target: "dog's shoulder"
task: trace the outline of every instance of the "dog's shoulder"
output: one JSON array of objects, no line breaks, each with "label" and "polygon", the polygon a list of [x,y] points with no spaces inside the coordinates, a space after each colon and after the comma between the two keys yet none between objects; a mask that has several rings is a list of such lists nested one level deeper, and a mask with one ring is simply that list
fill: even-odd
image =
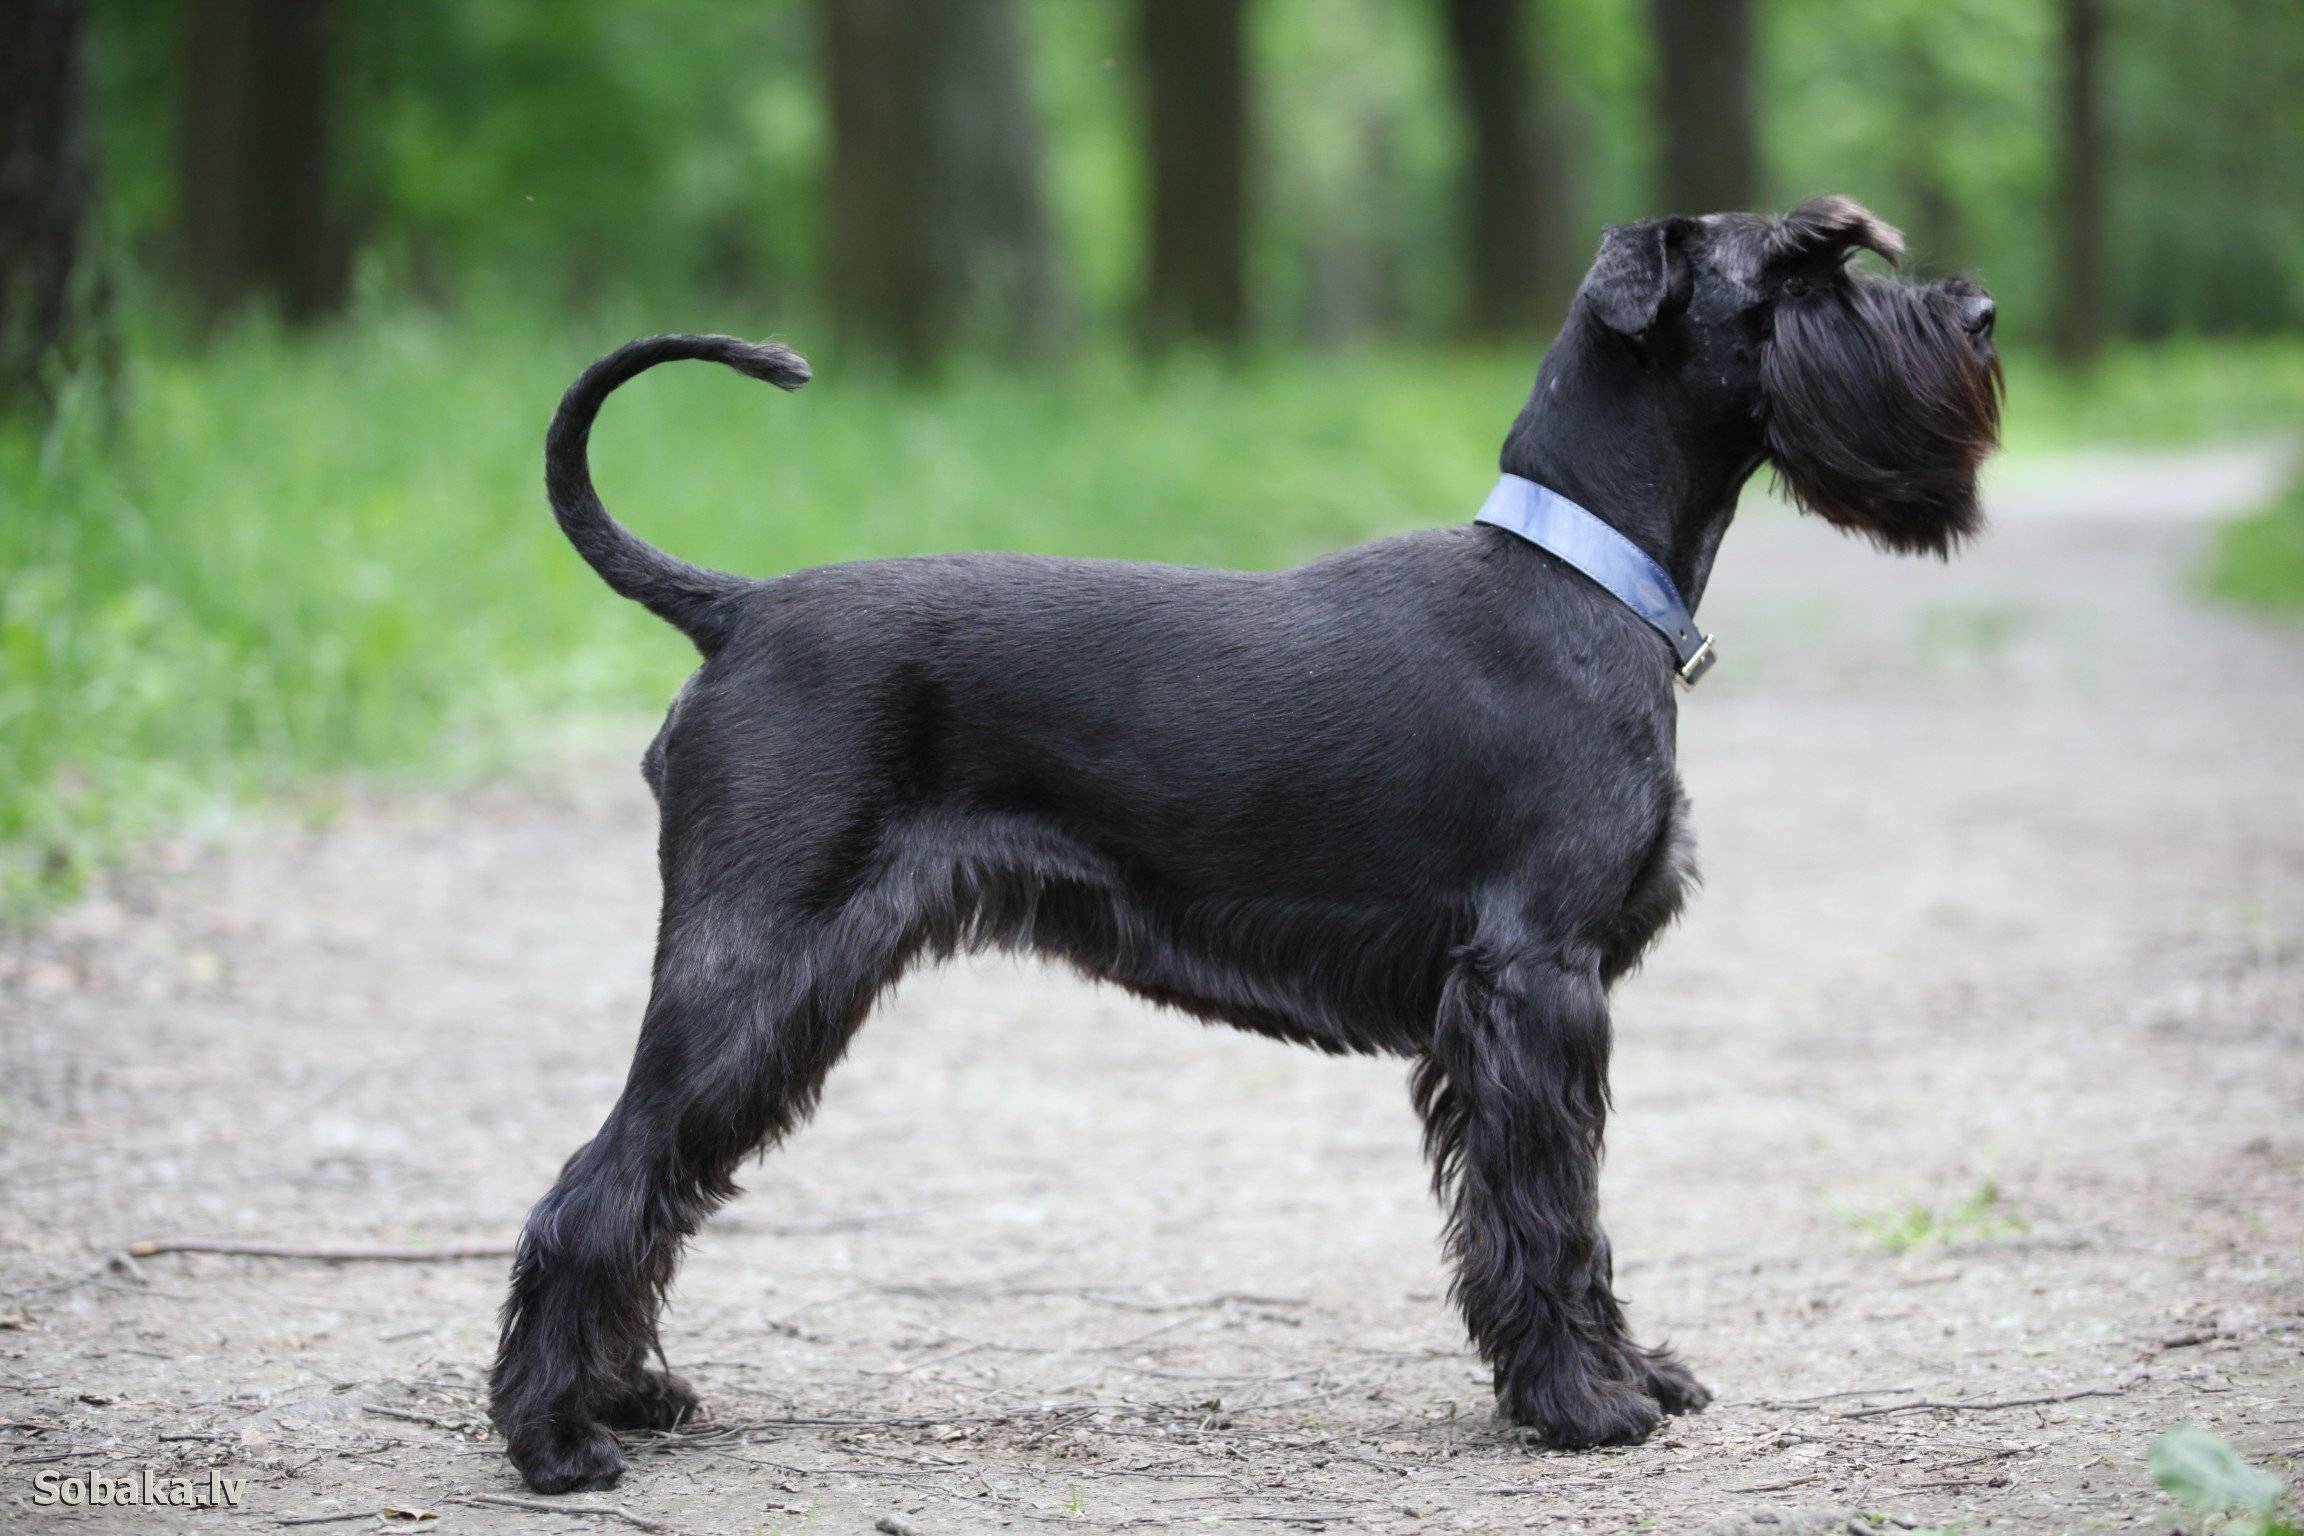
[{"label": "dog's shoulder", "polygon": [[1470,674],[1506,681],[1520,679],[1551,694],[1617,705],[1670,706],[1668,647],[1645,621],[1582,573],[1546,552],[1491,527],[1461,525],[1378,540],[1316,561],[1294,573],[1305,584],[1397,630],[1401,642],[1446,652]]}]

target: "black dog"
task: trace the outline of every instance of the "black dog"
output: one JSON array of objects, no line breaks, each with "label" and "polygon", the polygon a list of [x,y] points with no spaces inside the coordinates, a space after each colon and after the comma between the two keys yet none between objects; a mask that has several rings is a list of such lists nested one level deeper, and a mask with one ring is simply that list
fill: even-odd
[{"label": "black dog", "polygon": [[[997,555],[871,561],[756,581],[684,565],[629,535],[597,500],[585,461],[589,427],[608,392],[657,362],[702,357],[795,389],[808,369],[781,346],[672,335],[632,343],[590,367],[564,398],[547,439],[548,491],[563,530],[611,587],[685,631],[704,655],[644,760],[661,812],[662,923],[652,991],[624,1094],[525,1226],[493,1376],[493,1412],[515,1464],[538,1492],[608,1487],[624,1469],[613,1428],[671,1427],[696,1407],[686,1384],[647,1365],[681,1244],[733,1186],[736,1165],[799,1124],[878,993],[915,959],[985,946],[1032,950],[1192,1014],[1327,1050],[1409,1056],[1456,1270],[1454,1296],[1494,1373],[1501,1415],[1563,1447],[1632,1442],[1709,1395],[1675,1360],[1628,1337],[1596,1208],[1610,1046],[1608,989],[1677,910],[1692,867],[1676,767],[1672,652],[1618,600],[1532,543],[1471,524],[1382,541],[1283,572],[1255,574]],[[1827,197],[1776,220],[1741,213],[1612,227],[1502,451],[1502,466],[1579,501],[1643,548],[1694,602],[1749,475],[1769,461],[1802,505],[1893,550],[1942,554],[1977,529],[1976,468],[1996,442],[2000,388],[1989,299],[1969,282],[1912,284],[1846,270],[1856,246],[1898,259],[1901,238],[1851,201]]]}]

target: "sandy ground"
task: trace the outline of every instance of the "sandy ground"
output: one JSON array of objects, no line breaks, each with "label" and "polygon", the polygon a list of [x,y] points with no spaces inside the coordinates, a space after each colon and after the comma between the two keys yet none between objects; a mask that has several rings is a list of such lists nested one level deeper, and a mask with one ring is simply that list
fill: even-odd
[{"label": "sandy ground", "polygon": [[[1201,1526],[1246,1530],[2166,1530],[2175,1518],[2140,1459],[2162,1429],[2194,1419],[2279,1466],[2304,1449],[2304,633],[2197,606],[2185,595],[2210,512],[2265,478],[2261,454],[2175,460],[2099,458],[2005,482],[1994,535],[1953,566],[1894,562],[1771,508],[1735,531],[1707,610],[1726,659],[1683,709],[1682,738],[1708,880],[1691,916],[1618,996],[1619,1051],[1606,1206],[1636,1327],[1676,1342],[1721,1400],[1634,1450],[1576,1455],[1526,1450],[1489,1426],[1487,1387],[1450,1311],[1401,1063],[1333,1060],[1192,1024],[1049,972],[1000,961],[915,976],[864,1033],[815,1120],[694,1245],[665,1341],[715,1415],[693,1433],[639,1441],[623,1488],[540,1511],[474,1501],[523,1494],[484,1428],[482,1391],[502,1263],[342,1264],[188,1255],[106,1262],[132,1240],[176,1235],[421,1244],[505,1237],[614,1096],[642,999],[654,894],[649,811],[632,765],[649,727],[535,780],[468,795],[369,797],[325,830],[262,832],[151,865],[6,951],[0,983],[0,1530],[209,1531],[335,1514],[332,1530],[834,1532]],[[36,1507],[39,1474],[209,1473],[246,1479],[238,1513]]]}]

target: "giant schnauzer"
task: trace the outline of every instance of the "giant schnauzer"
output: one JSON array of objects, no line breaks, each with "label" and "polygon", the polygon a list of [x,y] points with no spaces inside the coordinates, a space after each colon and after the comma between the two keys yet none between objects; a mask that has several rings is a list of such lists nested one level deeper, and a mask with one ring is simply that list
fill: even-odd
[{"label": "giant schnauzer", "polygon": [[[493,1413],[519,1471],[541,1493],[611,1486],[624,1468],[613,1429],[673,1426],[696,1408],[686,1384],[650,1366],[659,1308],[685,1239],[734,1188],[736,1166],[801,1123],[877,995],[914,961],[984,947],[1032,951],[1197,1016],[1326,1050],[1407,1056],[1455,1267],[1453,1296],[1493,1373],[1501,1417],[1565,1448],[1634,1442],[1709,1395],[1672,1356],[1628,1336],[1596,1207],[1611,1045],[1608,991],[1679,908],[1692,872],[1686,803],[1675,770],[1675,678],[1695,671],[1592,567],[1486,521],[1384,540],[1279,572],[1246,573],[994,554],[869,561],[756,580],[690,566],[639,541],[604,510],[587,470],[588,431],[611,390],[664,360],[710,359],[791,390],[810,377],[802,359],[776,344],[677,334],[635,341],[589,367],[564,397],[547,435],[547,489],[562,530],[610,586],[685,632],[703,655],[643,761],[661,812],[662,919],[652,989],[623,1095],[525,1224],[493,1374]],[[1534,481],[1693,605],[1750,475],[1769,462],[1798,504],[1893,551],[1943,554],[1979,528],[1976,470],[1996,442],[2001,388],[1989,297],[1967,280],[1921,283],[1850,269],[1858,247],[1898,261],[1900,235],[1846,198],[1817,198],[1780,219],[1737,213],[1611,227],[1500,453],[1508,484]]]}]

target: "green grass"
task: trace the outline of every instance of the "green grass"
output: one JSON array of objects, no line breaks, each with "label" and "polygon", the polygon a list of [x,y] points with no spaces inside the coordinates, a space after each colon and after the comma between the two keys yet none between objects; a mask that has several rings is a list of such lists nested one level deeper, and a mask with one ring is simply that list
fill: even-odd
[{"label": "green grass", "polygon": [[2267,507],[2225,525],[2218,533],[2210,564],[2207,583],[2213,594],[2242,605],[2272,612],[2304,613],[2304,478],[2299,478]]},{"label": "green grass", "polygon": [[2254,437],[2293,431],[2304,421],[2304,340],[2290,337],[2247,340],[2183,340],[2159,344],[2115,346],[2085,375],[2062,372],[2037,355],[2023,354],[2007,360],[2008,405],[2005,444],[2011,453],[2093,446],[2165,447],[2221,438]]},{"label": "green grass", "polygon": [[1842,1213],[1850,1226],[1884,1249],[1897,1253],[1964,1240],[2002,1236],[2023,1230],[2024,1224],[2005,1210],[1997,1184],[1987,1178],[1959,1199],[1937,1203],[1908,1202],[1878,1211]]},{"label": "green grass", "polygon": [[[681,639],[636,608],[609,596],[553,529],[539,492],[541,428],[559,391],[589,357],[646,324],[546,325],[501,310],[485,322],[382,310],[305,339],[245,328],[200,354],[162,343],[132,348],[123,423],[107,435],[91,409],[72,410],[43,441],[0,433],[0,917],[49,906],[136,839],[231,804],[344,771],[438,771],[494,757],[536,719],[574,708],[624,709],[661,703],[694,659]],[[649,538],[690,559],[763,575],[837,558],[998,547],[1245,566],[1280,565],[1395,527],[1460,520],[1485,492],[1499,439],[1533,372],[1526,354],[1370,353],[1260,359],[1234,371],[1191,360],[1154,370],[1106,357],[1040,377],[969,368],[925,388],[845,373],[831,354],[797,397],[700,365],[657,371],[621,392],[603,417],[594,458],[606,500]],[[2119,424],[2149,418],[2154,433],[2304,414],[2304,351],[2240,348],[2114,359],[2097,389],[2013,365],[2011,439],[2034,446],[2124,435]]]}]

